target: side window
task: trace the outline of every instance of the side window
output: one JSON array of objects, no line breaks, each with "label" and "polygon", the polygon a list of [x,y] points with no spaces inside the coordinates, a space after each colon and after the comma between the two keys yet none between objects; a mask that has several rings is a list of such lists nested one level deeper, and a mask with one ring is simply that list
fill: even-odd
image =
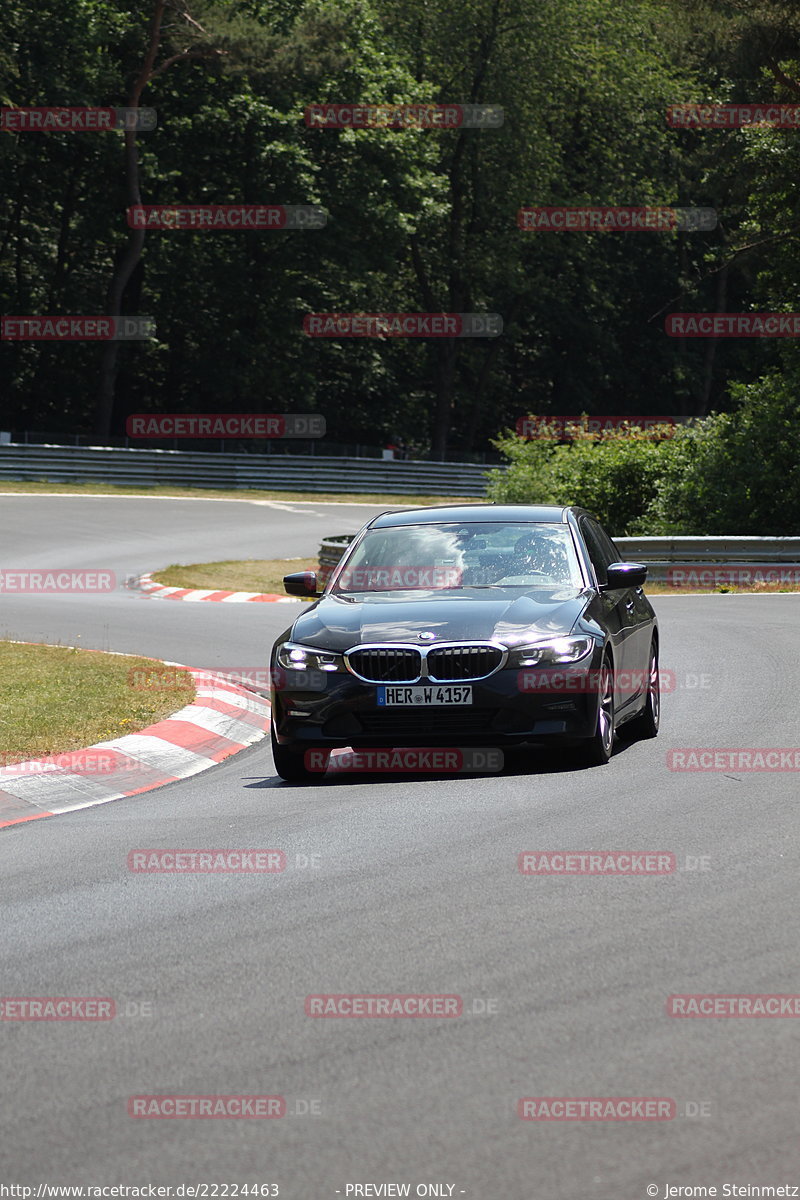
[{"label": "side window", "polygon": [[617,554],[609,540],[597,524],[586,517],[581,520],[581,532],[599,583],[603,585],[607,583],[607,568],[610,563],[618,560]]},{"label": "side window", "polygon": [[602,527],[598,524],[594,523],[594,527],[596,531],[601,545],[609,557],[608,563],[624,561],[624,557],[619,552],[610,538]]}]

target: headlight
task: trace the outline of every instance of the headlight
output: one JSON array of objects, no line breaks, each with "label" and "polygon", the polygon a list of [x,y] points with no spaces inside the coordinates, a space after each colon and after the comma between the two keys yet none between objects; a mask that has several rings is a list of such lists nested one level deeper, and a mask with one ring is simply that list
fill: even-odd
[{"label": "headlight", "polygon": [[506,666],[512,668],[576,663],[591,654],[595,644],[593,638],[586,636],[578,636],[553,639],[510,650]]},{"label": "headlight", "polygon": [[344,671],[344,661],[342,656],[333,652],[320,650],[288,641],[279,646],[276,657],[278,664],[285,669],[298,671],[309,670],[316,670],[328,672]]}]

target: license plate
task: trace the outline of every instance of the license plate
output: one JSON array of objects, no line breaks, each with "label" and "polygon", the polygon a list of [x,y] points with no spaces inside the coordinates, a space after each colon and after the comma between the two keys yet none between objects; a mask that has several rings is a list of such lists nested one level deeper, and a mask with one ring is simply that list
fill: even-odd
[{"label": "license plate", "polygon": [[416,686],[386,685],[377,687],[378,706],[429,706],[452,705],[472,705],[472,687],[460,685],[430,685]]}]

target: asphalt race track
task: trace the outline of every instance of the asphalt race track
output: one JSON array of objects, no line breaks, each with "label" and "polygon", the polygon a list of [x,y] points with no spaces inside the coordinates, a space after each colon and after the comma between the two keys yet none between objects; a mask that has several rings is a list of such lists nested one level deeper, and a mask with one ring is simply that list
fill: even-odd
[{"label": "asphalt race track", "polygon": [[[657,598],[664,669],[674,670],[678,689],[665,697],[662,732],[657,742],[622,743],[608,767],[574,771],[555,761],[513,762],[500,777],[349,777],[310,787],[286,786],[273,773],[268,740],[191,779],[100,807],[4,829],[0,835],[2,918],[0,993],[5,996],[111,996],[120,1015],[110,1022],[0,1022],[1,1178],[21,1184],[277,1183],[285,1200],[345,1197],[348,1184],[440,1185],[439,1195],[524,1200],[638,1200],[668,1185],[800,1185],[796,1028],[791,1019],[675,1019],[665,1013],[671,993],[797,993],[797,865],[800,848],[797,773],[674,773],[666,768],[666,751],[684,747],[797,747],[800,595]],[[0,540],[4,567],[111,568],[126,577],[179,561],[314,554],[322,534],[355,531],[375,507],[94,497],[3,496]],[[157,602],[120,589],[110,596],[0,596],[0,637],[132,652],[204,667],[264,666],[270,642],[293,618],[292,605]],[[130,850],[150,848],[283,848],[289,867],[280,875],[133,874],[126,867]],[[521,850],[674,851],[679,870],[661,877],[524,877],[516,867]],[[307,994],[447,993],[463,997],[463,1015],[453,1019],[315,1019],[304,1014]],[[130,1095],[283,1095],[288,1114],[280,1120],[147,1120],[127,1116]],[[525,1097],[671,1097],[677,1114],[669,1121],[522,1121],[516,1103]]]}]

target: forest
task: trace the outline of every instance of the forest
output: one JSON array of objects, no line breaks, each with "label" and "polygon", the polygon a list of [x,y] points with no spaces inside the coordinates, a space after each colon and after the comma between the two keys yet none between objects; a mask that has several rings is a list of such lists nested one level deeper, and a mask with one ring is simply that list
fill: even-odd
[{"label": "forest", "polygon": [[[669,414],[690,422],[671,446],[614,441],[613,456],[625,456],[630,512],[650,511],[666,529],[675,510],[705,503],[716,478],[749,469],[763,512],[754,523],[771,527],[770,497],[792,477],[796,512],[782,520],[787,532],[800,514],[796,444],[800,369],[794,336],[669,336],[666,321],[679,313],[784,313],[798,312],[800,125],[789,120],[716,127],[670,119],[674,106],[760,104],[800,105],[800,8],[779,0],[441,0],[5,0],[0,17],[0,180],[0,307],[6,315],[105,314],[148,317],[153,331],[140,341],[2,340],[2,428],[92,435],[95,444],[118,444],[130,413],[321,413],[330,443],[401,441],[413,457],[441,459],[505,455],[513,462],[504,494],[570,448],[522,442],[510,432],[523,414]],[[308,336],[311,315],[328,314],[496,314],[503,330],[494,336],[341,336]],[[285,205],[325,214],[315,223],[235,229],[131,222],[135,205]],[[542,228],[519,217],[529,207],[662,206],[714,214],[714,219],[626,231]],[[139,128],[43,131],[21,128],[13,110],[37,106],[140,108]],[[474,121],[326,122],[339,106],[451,108],[480,114]],[[655,491],[647,481],[657,459],[674,476],[689,452],[710,463],[694,492]],[[574,464],[592,448],[575,443]],[[715,459],[711,441],[729,439]]]}]

